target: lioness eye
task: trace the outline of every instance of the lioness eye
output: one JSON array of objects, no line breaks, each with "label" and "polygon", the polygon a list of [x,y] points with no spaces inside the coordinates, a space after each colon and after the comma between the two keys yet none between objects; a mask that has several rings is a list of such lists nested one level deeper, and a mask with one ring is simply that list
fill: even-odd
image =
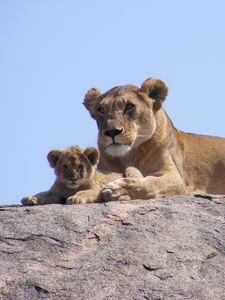
[{"label": "lioness eye", "polygon": [[69,168],[68,165],[63,165],[63,168],[66,172]]},{"label": "lioness eye", "polygon": [[99,106],[97,110],[99,114],[105,114],[105,112],[104,108],[100,106],[100,108]]},{"label": "lioness eye", "polygon": [[135,105],[131,103],[127,103],[125,107],[125,112],[128,112],[134,109]]}]

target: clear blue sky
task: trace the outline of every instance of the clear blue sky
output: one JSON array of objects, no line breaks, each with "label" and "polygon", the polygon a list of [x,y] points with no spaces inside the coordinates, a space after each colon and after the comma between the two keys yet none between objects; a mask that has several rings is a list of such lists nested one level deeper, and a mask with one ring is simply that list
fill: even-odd
[{"label": "clear blue sky", "polygon": [[165,80],[169,86],[169,93],[165,105],[166,110],[177,128],[186,131],[214,135],[225,136],[225,1],[221,0],[183,0],[157,0],[113,0],[109,1],[99,0],[91,1],[57,0],[33,1],[1,0],[0,5],[0,88],[1,110],[0,126],[1,130],[1,175],[0,204],[17,204],[23,196],[46,190],[50,187],[54,180],[53,170],[49,167],[46,157],[49,150],[75,144],[85,147],[96,144],[97,131],[95,124],[82,104],[85,92],[93,86],[105,91],[114,86],[130,83],[140,85],[146,78],[153,76]]}]

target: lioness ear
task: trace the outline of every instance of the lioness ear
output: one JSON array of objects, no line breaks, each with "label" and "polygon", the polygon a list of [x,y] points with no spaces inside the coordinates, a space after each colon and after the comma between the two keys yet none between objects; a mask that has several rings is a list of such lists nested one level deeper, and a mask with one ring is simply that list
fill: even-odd
[{"label": "lioness ear", "polygon": [[97,111],[96,109],[99,102],[99,98],[98,98],[101,94],[101,93],[98,89],[94,88],[92,88],[86,93],[83,104],[90,113],[93,118],[96,119]]},{"label": "lioness ear", "polygon": [[86,148],[83,152],[83,153],[88,159],[92,165],[96,165],[98,163],[100,154],[99,153],[98,149],[94,147],[90,147]]},{"label": "lioness ear", "polygon": [[141,87],[141,91],[145,93],[147,93],[148,97],[154,100],[154,104],[153,106],[155,110],[159,110],[161,108],[162,104],[166,97],[168,93],[168,88],[166,84],[161,80],[156,79],[152,78],[149,78],[142,83]]},{"label": "lioness ear", "polygon": [[51,167],[54,168],[55,168],[57,162],[62,152],[63,151],[59,150],[55,149],[57,150],[53,150],[48,153],[47,158]]}]

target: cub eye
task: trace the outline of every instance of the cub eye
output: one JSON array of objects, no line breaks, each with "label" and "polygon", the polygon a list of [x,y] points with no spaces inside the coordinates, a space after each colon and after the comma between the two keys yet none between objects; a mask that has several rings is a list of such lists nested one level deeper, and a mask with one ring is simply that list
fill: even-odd
[{"label": "cub eye", "polygon": [[105,113],[105,111],[103,107],[101,106],[99,106],[97,110],[99,114],[104,115]]},{"label": "cub eye", "polygon": [[78,165],[77,170],[80,172],[82,172],[84,168],[84,166],[85,165],[82,164]]},{"label": "cub eye", "polygon": [[63,170],[66,171],[69,169],[68,165],[63,165]]},{"label": "cub eye", "polygon": [[125,107],[125,112],[129,112],[132,111],[135,107],[135,105],[131,103],[127,103]]}]

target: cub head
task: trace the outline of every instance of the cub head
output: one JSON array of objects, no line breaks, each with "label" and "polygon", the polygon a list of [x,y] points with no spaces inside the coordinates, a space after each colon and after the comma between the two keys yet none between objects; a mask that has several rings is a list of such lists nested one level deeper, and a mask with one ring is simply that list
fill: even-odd
[{"label": "cub head", "polygon": [[54,168],[55,173],[59,182],[65,185],[69,188],[74,189],[78,188],[81,185],[86,183],[90,180],[93,175],[95,171],[95,167],[98,162],[99,158],[99,152],[97,148],[91,147],[87,148],[84,150],[77,146],[72,146],[64,149],[65,150],[60,150],[56,149],[49,152],[47,158],[49,162],[51,167]]},{"label": "cub head", "polygon": [[167,86],[163,81],[151,78],[149,78],[142,83],[141,88],[136,87],[132,85],[127,85],[114,88],[103,94],[98,90],[94,88],[88,91],[85,96],[84,103],[85,106],[93,118],[97,121],[98,129],[98,140],[99,148],[104,151],[105,154],[112,156],[124,156],[131,150],[152,137],[156,128],[156,113],[160,110],[168,92]]}]

